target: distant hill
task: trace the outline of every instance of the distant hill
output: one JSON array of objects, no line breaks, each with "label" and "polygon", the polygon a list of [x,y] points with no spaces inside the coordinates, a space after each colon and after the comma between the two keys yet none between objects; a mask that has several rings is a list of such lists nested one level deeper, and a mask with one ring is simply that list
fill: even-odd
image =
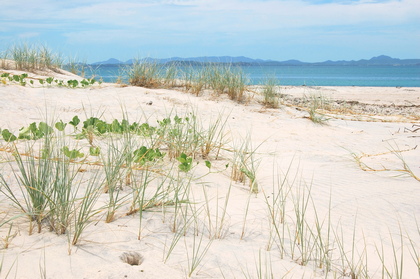
[{"label": "distant hill", "polygon": [[374,57],[368,60],[364,59],[359,60],[355,61],[354,60],[350,61],[328,61],[317,63],[313,63],[311,64],[336,65],[364,65],[368,66],[375,65],[420,65],[420,59],[402,59],[394,58],[387,56],[383,55],[379,55],[381,56]]},{"label": "distant hill", "polygon": [[[335,61],[327,60],[329,61],[311,63],[295,60],[279,61],[258,59],[254,59],[242,56],[235,57],[229,56],[214,56],[194,57],[186,58],[176,57],[161,59],[149,58],[145,58],[142,60],[158,63],[171,63],[176,62],[197,64],[208,63],[228,63],[244,65],[274,65],[272,66],[281,65],[288,65],[292,66],[297,65],[345,65],[354,66],[358,65],[362,66],[385,65],[420,65],[420,59],[403,59],[393,58],[385,55],[381,55],[367,60],[366,59],[346,61],[345,60]],[[111,58],[105,61],[92,63],[92,65],[115,65],[132,64],[136,61],[133,59],[123,62],[115,58]]]},{"label": "distant hill", "polygon": [[90,65],[104,65],[121,64],[125,64],[125,63],[119,60],[114,58],[111,58],[105,61],[97,62],[95,62]]}]

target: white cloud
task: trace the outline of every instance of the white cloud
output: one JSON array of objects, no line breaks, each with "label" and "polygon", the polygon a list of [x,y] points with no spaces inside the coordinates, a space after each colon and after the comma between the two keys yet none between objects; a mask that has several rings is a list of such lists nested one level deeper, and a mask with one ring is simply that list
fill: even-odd
[{"label": "white cloud", "polygon": [[210,30],[222,32],[227,31],[251,31],[323,26],[349,25],[362,24],[385,25],[401,24],[415,20],[419,21],[420,0],[387,1],[383,2],[368,1],[320,3],[314,4],[310,2],[287,0],[270,0],[266,1],[248,0],[199,0],[125,1],[121,2],[113,0],[99,1],[100,0],[81,1],[77,0],[70,3],[64,3],[60,1],[44,0],[30,1],[24,9],[16,9],[13,1],[5,0],[0,13],[0,18],[19,25],[19,20],[39,22],[48,21],[54,21],[56,25],[71,28],[71,24],[78,27],[81,22],[85,29],[104,28],[104,27],[115,28],[123,26],[127,28],[157,30],[202,31]]},{"label": "white cloud", "polygon": [[18,37],[22,39],[27,39],[37,37],[41,34],[38,32],[24,32],[26,33],[22,33],[18,34]]},{"label": "white cloud", "polygon": [[315,38],[340,41],[349,40],[358,34],[363,34],[370,38],[385,41],[387,34],[378,31],[393,29],[395,33],[407,29],[410,25],[413,33],[411,37],[419,36],[419,31],[411,26],[420,26],[420,0],[393,0],[383,1],[365,0],[355,1],[345,0],[341,1],[267,0],[147,0],[140,1],[134,0],[75,0],[71,1],[39,0],[27,1],[24,9],[17,9],[15,0],[3,0],[0,12],[0,29],[4,35],[17,37],[16,34],[39,35],[44,39],[52,34],[62,40],[60,34],[66,37],[69,44],[95,45],[102,44],[112,48],[114,44],[119,44],[136,46],[151,45],[171,46],[185,44],[200,46],[212,46],[227,49],[233,46],[264,44],[268,47],[286,45],[307,44],[306,38]]}]

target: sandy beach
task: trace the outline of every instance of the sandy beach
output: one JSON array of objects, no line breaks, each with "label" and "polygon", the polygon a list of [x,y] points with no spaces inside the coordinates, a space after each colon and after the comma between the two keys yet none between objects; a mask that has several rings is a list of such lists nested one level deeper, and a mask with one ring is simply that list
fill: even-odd
[{"label": "sandy beach", "polygon": [[[6,184],[22,203],[27,192],[16,158],[17,151],[25,161],[35,157],[30,151],[43,150],[44,139],[10,141],[0,138],[0,206],[0,278],[353,278],[420,278],[420,180],[420,88],[346,87],[280,87],[280,108],[268,108],[260,103],[259,88],[250,88],[245,102],[241,103],[207,92],[198,97],[180,90],[159,88],[154,89],[105,83],[73,88],[39,84],[38,80],[53,75],[62,80],[83,79],[64,73],[29,74],[35,82],[24,86],[8,80],[0,84],[0,129],[6,129],[17,136],[20,129],[34,123],[67,123],[77,116],[81,121],[77,129],[68,124],[62,133],[54,128],[54,139],[84,155],[70,160],[71,169],[77,169],[73,183],[79,190],[70,214],[72,219],[65,233],[59,234],[51,228],[52,213],[46,210],[39,233],[37,227],[11,199]],[[159,130],[163,119],[171,118],[171,128],[177,127],[176,116],[181,118],[179,125],[197,125],[202,131],[217,127],[220,137],[217,148],[205,156],[201,152],[192,156],[188,171],[180,171],[180,160],[169,158],[170,149],[143,136],[133,135],[130,140],[134,146],[159,147],[166,156],[141,167],[133,167],[132,181],[118,175],[117,189],[119,196],[111,196],[110,191],[101,190],[92,208],[92,213],[76,244],[71,244],[76,230],[74,221],[86,196],[89,180],[96,176],[105,177],[106,155],[111,155],[110,143],[118,149],[128,137],[110,133],[81,137],[83,121],[93,116],[111,124],[115,119],[147,124]],[[143,193],[151,206],[140,212],[131,212],[137,180],[150,187]],[[319,107],[316,114],[324,120],[319,125],[310,120],[310,100],[321,99],[325,106]],[[111,197],[117,204],[112,221],[105,222]],[[242,160],[239,170],[244,182],[233,179],[232,170]],[[139,255],[139,265],[131,265],[123,261]],[[101,147],[101,155],[93,156],[90,147]],[[0,70],[16,75],[24,72]],[[158,192],[161,200],[150,200]],[[196,132],[191,126],[186,132]],[[109,181],[98,184],[103,188]]]}]

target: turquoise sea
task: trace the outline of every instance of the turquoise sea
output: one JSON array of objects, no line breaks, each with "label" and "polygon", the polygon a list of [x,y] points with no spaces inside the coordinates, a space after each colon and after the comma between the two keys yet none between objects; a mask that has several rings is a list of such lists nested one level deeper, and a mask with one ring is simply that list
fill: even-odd
[{"label": "turquoise sea", "polygon": [[[255,85],[264,84],[267,79],[274,77],[278,80],[280,85],[293,85],[297,86],[301,85],[314,86],[364,86],[387,87],[420,87],[420,65],[406,66],[342,66],[310,65],[288,66],[280,66],[255,65],[251,66],[242,66],[240,67],[248,79],[250,85]],[[93,66],[86,72],[86,76],[90,76],[93,72],[97,77],[100,76],[106,82],[115,82],[120,75],[125,81],[127,78],[124,73],[122,66],[114,65],[103,65],[99,66]]]}]

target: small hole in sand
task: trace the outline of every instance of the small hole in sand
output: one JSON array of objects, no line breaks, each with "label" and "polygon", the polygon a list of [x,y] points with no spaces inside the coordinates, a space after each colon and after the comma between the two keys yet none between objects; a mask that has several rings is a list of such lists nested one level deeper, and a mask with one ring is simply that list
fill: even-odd
[{"label": "small hole in sand", "polygon": [[142,255],[136,252],[124,252],[120,257],[121,260],[126,263],[132,265],[141,265],[144,259]]}]

